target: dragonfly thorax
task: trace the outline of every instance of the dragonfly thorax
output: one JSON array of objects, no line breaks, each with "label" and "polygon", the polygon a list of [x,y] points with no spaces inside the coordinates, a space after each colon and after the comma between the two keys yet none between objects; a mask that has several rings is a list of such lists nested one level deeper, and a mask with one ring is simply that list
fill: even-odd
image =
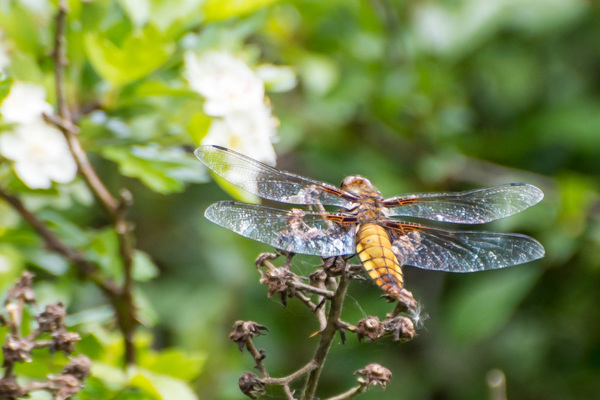
[{"label": "dragonfly thorax", "polygon": [[384,208],[382,203],[383,199],[378,191],[368,179],[360,176],[349,176],[344,179],[341,186],[343,189],[357,197],[355,203],[348,211],[356,215],[358,220],[360,223],[377,221],[385,218]]},{"label": "dragonfly thorax", "polygon": [[348,176],[342,181],[341,188],[353,194],[358,195],[375,195],[379,196],[381,194],[375,188],[373,184],[366,178],[359,176]]}]

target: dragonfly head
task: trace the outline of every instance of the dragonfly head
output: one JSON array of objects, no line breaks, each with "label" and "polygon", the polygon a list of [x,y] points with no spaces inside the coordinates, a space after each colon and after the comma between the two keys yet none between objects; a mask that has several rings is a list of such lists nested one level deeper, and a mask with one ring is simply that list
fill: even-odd
[{"label": "dragonfly head", "polygon": [[342,181],[341,188],[353,194],[357,195],[378,193],[372,183],[366,178],[359,176],[348,176]]}]

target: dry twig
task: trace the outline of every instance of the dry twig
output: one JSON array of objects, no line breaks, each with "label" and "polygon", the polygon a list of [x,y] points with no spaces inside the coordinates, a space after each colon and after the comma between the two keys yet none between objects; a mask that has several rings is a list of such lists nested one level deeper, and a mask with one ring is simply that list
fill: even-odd
[{"label": "dry twig", "polygon": [[[296,400],[295,393],[291,388],[291,384],[300,378],[307,376],[301,399],[306,400],[314,399],[321,372],[336,333],[339,332],[344,343],[346,331],[355,333],[359,339],[366,338],[371,341],[390,335],[396,341],[410,341],[416,334],[413,321],[405,314],[412,315],[416,313],[417,304],[409,291],[403,289],[398,297],[394,310],[387,315],[385,320],[370,316],[358,322],[356,326],[342,320],[341,313],[348,285],[352,279],[357,279],[356,268],[340,258],[324,260],[323,268],[310,275],[308,285],[290,270],[291,255],[287,256],[283,266],[277,267],[272,261],[279,256],[273,253],[262,253],[255,262],[260,275],[260,282],[268,286],[269,297],[276,293],[280,294],[284,303],[288,297],[298,298],[311,311],[316,313],[320,328],[318,332],[320,339],[312,359],[304,366],[288,376],[281,378],[271,378],[264,363],[266,355],[265,351],[256,349],[252,339],[268,329],[264,326],[251,321],[237,321],[230,338],[238,343],[241,351],[246,347],[255,361],[260,377],[247,371],[240,379],[239,383],[241,391],[253,399],[263,395],[267,386],[274,385],[282,386],[287,399]],[[377,364],[371,364],[355,373],[360,374],[359,385],[329,400],[349,399],[375,385],[385,386],[391,377],[390,371]]]}]

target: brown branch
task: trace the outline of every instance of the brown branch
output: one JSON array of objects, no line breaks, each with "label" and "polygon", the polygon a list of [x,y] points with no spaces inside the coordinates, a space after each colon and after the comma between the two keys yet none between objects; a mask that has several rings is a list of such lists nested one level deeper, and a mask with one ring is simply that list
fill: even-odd
[{"label": "brown branch", "polygon": [[294,297],[298,298],[302,303],[304,303],[311,312],[315,312],[317,309],[317,305],[316,305],[311,301],[309,297],[300,292],[296,292],[295,294],[294,292]]},{"label": "brown branch", "polygon": [[367,389],[367,385],[363,384],[359,384],[361,385],[356,386],[345,392],[335,396],[325,399],[326,400],[341,400],[350,399],[354,396],[358,394],[362,393]]},{"label": "brown branch", "polygon": [[[120,329],[124,337],[125,345],[125,360],[127,364],[135,363],[135,348],[133,342],[133,336],[137,322],[132,292],[133,281],[132,277],[133,249],[130,237],[130,228],[125,217],[126,211],[131,201],[124,195],[121,202],[113,197],[96,173],[78,139],[77,134],[78,129],[72,120],[65,93],[66,39],[65,35],[66,17],[68,10],[68,0],[60,0],[56,20],[56,29],[53,54],[55,66],[54,70],[58,120],[54,123],[64,135],[80,172],[88,185],[112,220],[119,240],[120,255],[123,263],[124,275],[124,283],[118,297],[112,295],[111,300],[116,313]],[[54,122],[55,118],[47,118],[50,122]]]},{"label": "brown branch", "polygon": [[262,361],[265,356],[259,351],[257,349],[254,345],[250,337],[248,337],[245,344],[247,349],[255,360],[257,369],[261,372],[261,378],[268,378],[269,375]]},{"label": "brown branch", "polygon": [[317,367],[311,371],[306,383],[302,399],[305,400],[312,400],[315,394],[320,375],[324,365],[326,357],[330,348],[338,328],[338,323],[340,319],[343,303],[350,280],[346,270],[341,275],[337,289],[333,298],[332,298],[326,326],[321,333],[321,339],[316,351],[313,359]]},{"label": "brown branch", "polygon": [[287,384],[283,385],[284,392],[286,396],[287,400],[295,400],[294,393],[291,389],[289,385],[290,384]]},{"label": "brown branch", "polygon": [[264,379],[265,384],[270,385],[278,385],[283,386],[288,385],[292,382],[301,377],[307,373],[315,369],[317,366],[316,361],[312,360],[307,364],[298,370],[287,376],[279,378],[273,378],[269,377]]},{"label": "brown branch", "polygon": [[95,284],[108,296],[113,296],[117,294],[118,290],[115,284],[111,281],[103,279],[100,275],[96,266],[90,262],[79,252],[63,244],[53,232],[49,230],[45,224],[34,214],[25,207],[21,200],[5,191],[0,186],[0,197],[2,198],[18,212],[21,216],[36,232],[44,241],[46,248],[62,255],[63,257],[76,266],[85,279],[89,280]]},{"label": "brown branch", "polygon": [[317,287],[310,285],[304,283],[299,281],[292,280],[288,282],[288,286],[302,292],[307,292],[321,296],[329,299],[334,298],[335,292],[322,288]]}]

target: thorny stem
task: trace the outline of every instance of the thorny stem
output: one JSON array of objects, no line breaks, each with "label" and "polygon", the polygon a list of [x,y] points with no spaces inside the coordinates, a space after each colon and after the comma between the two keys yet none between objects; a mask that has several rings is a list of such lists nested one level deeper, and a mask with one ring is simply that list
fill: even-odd
[{"label": "thorny stem", "polygon": [[320,375],[324,365],[326,357],[328,353],[338,328],[338,322],[340,318],[344,299],[346,294],[350,279],[346,271],[341,275],[337,289],[334,296],[331,300],[330,308],[325,329],[321,333],[321,339],[316,351],[313,359],[316,364],[316,368],[311,371],[308,377],[305,387],[302,400],[312,400],[315,394]]},{"label": "thorny stem", "polygon": [[[132,292],[133,281],[132,277],[133,249],[130,234],[131,229],[126,221],[125,214],[130,202],[129,196],[123,196],[121,202],[114,198],[100,179],[91,165],[88,158],[77,137],[78,130],[72,119],[65,93],[66,39],[65,32],[68,4],[68,0],[59,0],[55,32],[53,56],[54,60],[54,71],[58,118],[47,117],[64,135],[81,174],[113,222],[119,241],[120,255],[123,263],[124,275],[124,283],[122,288],[118,288],[96,279],[90,279],[101,288],[109,298],[116,313],[120,330],[124,337],[125,357],[126,364],[131,364],[135,362],[135,348],[133,342],[133,335],[137,322]],[[49,239],[50,235],[45,232],[44,239],[51,242],[51,247],[60,252],[86,272],[88,278],[95,276],[95,268],[89,269],[90,263],[84,260],[82,256],[72,251],[65,251],[64,246],[57,246],[57,240]],[[34,226],[38,232],[42,232],[39,227]]]}]

